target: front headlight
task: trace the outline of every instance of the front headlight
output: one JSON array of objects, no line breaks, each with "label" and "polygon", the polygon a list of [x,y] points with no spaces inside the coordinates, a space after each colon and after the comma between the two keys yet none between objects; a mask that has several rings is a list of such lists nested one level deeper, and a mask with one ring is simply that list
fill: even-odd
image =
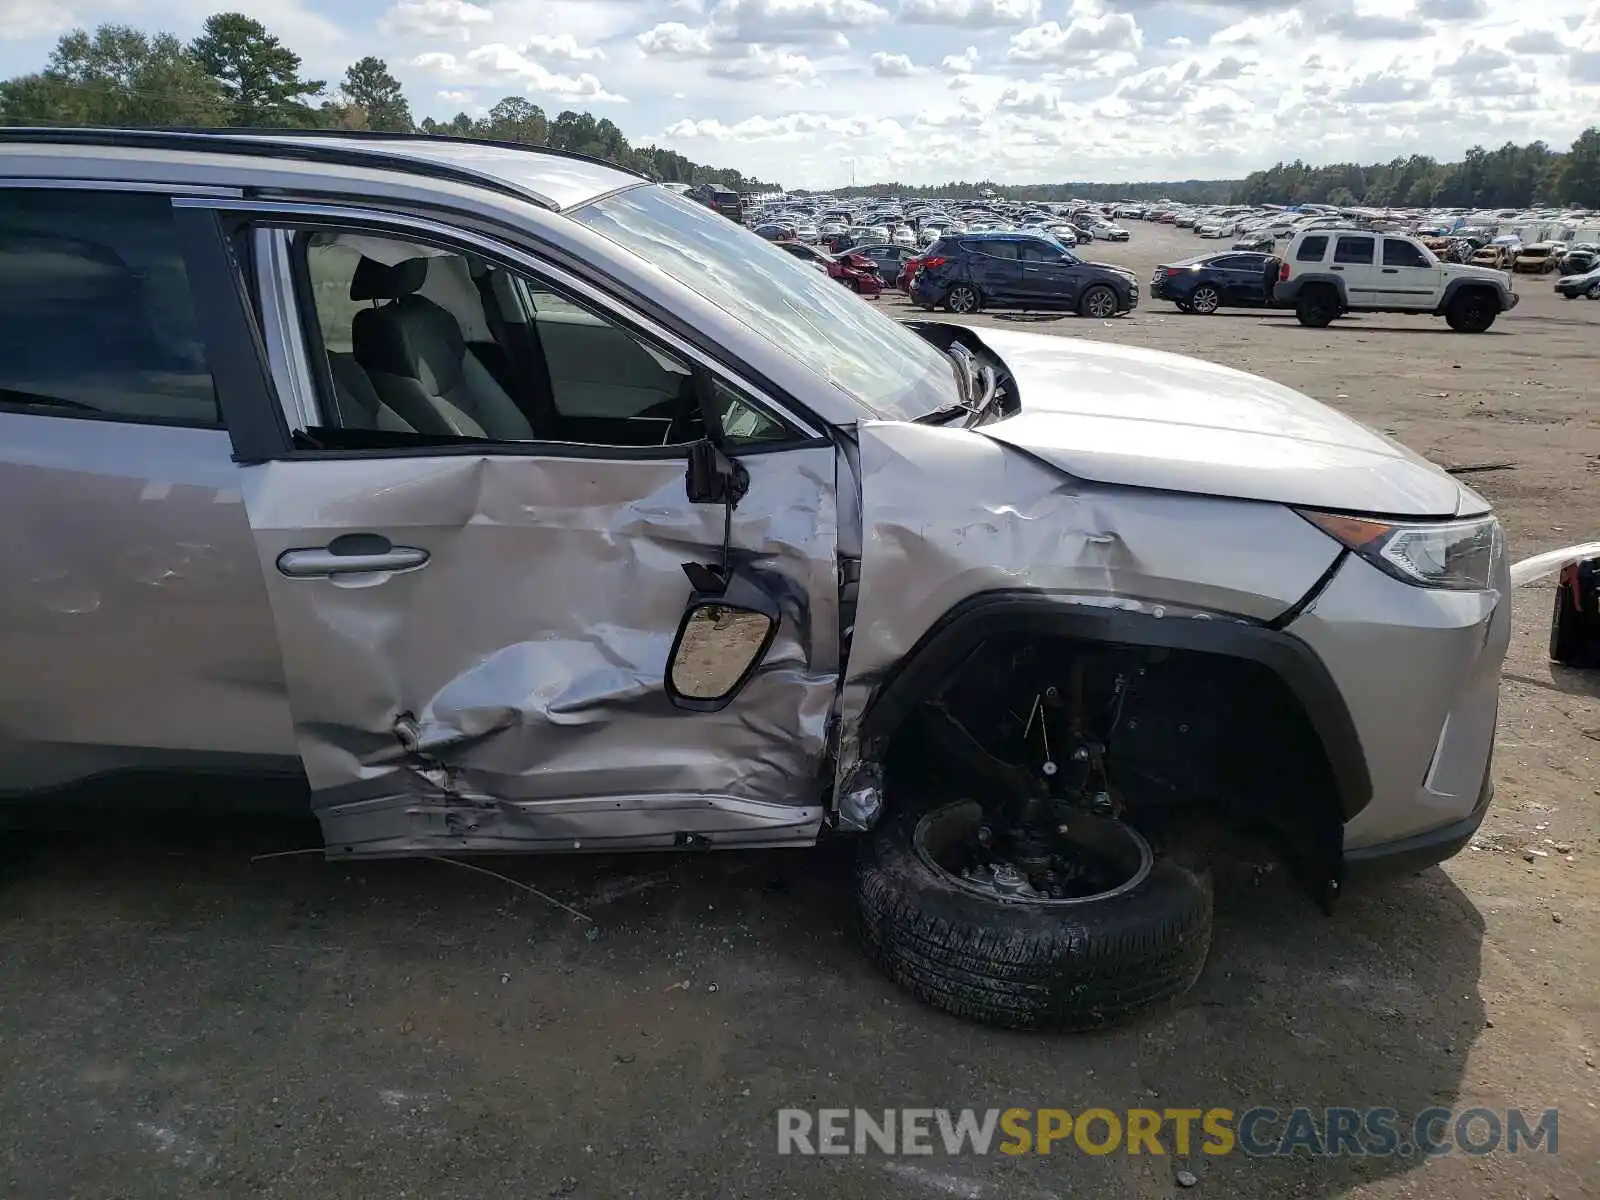
[{"label": "front headlight", "polygon": [[1494,515],[1444,522],[1401,522],[1298,509],[1299,514],[1352,551],[1395,578],[1414,586],[1471,591],[1491,590],[1504,547],[1502,527]]}]

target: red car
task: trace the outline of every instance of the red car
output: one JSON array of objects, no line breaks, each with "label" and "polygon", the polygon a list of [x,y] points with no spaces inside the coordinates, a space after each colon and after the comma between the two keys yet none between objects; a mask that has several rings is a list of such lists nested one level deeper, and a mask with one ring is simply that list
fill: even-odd
[{"label": "red car", "polygon": [[847,251],[835,256],[800,241],[778,241],[772,243],[800,259],[821,262],[830,276],[845,286],[867,298],[877,298],[883,290],[883,282],[875,262],[863,255]]}]

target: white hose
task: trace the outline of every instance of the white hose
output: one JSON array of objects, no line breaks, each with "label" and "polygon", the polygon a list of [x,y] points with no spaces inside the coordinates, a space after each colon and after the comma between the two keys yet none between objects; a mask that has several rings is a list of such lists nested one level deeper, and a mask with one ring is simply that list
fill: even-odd
[{"label": "white hose", "polygon": [[1510,567],[1511,582],[1513,587],[1521,587],[1555,573],[1568,563],[1583,559],[1600,556],[1600,542],[1589,542],[1561,549],[1545,552],[1520,561]]}]

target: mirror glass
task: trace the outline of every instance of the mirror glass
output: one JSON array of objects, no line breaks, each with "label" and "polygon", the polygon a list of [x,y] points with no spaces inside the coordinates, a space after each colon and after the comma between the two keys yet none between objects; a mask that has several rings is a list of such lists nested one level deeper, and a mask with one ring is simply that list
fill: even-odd
[{"label": "mirror glass", "polygon": [[760,656],[773,626],[771,618],[761,613],[719,604],[703,604],[687,615],[670,668],[671,685],[683,697],[693,700],[719,700],[729,695]]}]

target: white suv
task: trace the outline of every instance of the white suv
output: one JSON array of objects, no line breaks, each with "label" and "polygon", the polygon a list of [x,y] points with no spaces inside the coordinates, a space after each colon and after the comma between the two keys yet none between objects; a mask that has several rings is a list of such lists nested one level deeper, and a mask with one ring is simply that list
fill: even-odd
[{"label": "white suv", "polygon": [[1473,333],[1487,331],[1500,313],[1515,307],[1519,299],[1507,273],[1484,267],[1441,262],[1413,236],[1352,229],[1317,229],[1296,234],[1285,251],[1273,297],[1275,304],[1294,308],[1301,324],[1321,328],[1345,312],[1410,312],[1444,316],[1453,330]]}]

